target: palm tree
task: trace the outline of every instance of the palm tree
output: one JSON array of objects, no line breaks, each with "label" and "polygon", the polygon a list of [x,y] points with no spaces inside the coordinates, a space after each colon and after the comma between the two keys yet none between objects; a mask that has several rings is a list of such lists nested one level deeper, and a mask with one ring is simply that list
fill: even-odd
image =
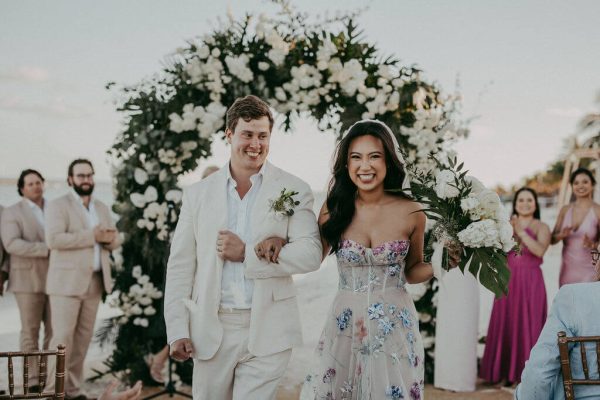
[{"label": "palm tree", "polygon": [[[582,144],[582,147],[587,148],[600,147],[600,111],[590,113],[583,117],[579,123],[580,133],[585,138]],[[596,104],[600,107],[600,90],[597,95]]]}]

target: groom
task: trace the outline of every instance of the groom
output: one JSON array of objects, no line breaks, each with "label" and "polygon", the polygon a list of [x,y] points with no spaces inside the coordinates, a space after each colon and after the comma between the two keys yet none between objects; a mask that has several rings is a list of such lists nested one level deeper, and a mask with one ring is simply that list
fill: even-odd
[{"label": "groom", "polygon": [[[322,252],[317,223],[313,210],[313,194],[305,182],[267,162],[273,117],[266,103],[254,95],[237,99],[226,113],[226,138],[231,147],[230,161],[217,172],[186,189],[168,263],[165,293],[165,318],[172,357],[179,360],[194,358],[193,393],[195,400],[245,399],[250,400],[274,399],[279,381],[290,359],[292,346],[301,343],[300,319],[292,275],[317,270],[320,265]],[[272,206],[272,201],[282,198],[282,190],[298,192],[291,196],[293,201],[282,207]],[[277,254],[264,254],[273,249]]]}]

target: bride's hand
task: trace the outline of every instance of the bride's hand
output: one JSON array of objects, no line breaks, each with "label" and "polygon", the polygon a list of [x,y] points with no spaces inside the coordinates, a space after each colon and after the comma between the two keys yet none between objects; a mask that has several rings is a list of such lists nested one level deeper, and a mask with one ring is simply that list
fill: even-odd
[{"label": "bride's hand", "polygon": [[460,243],[456,242],[450,242],[446,244],[448,255],[448,264],[450,268],[454,268],[458,266],[460,262],[463,251],[463,247]]},{"label": "bride's hand", "polygon": [[287,243],[285,239],[277,237],[272,237],[264,240],[257,244],[254,249],[256,254],[259,259],[263,259],[268,262],[278,263],[278,257],[281,250]]}]

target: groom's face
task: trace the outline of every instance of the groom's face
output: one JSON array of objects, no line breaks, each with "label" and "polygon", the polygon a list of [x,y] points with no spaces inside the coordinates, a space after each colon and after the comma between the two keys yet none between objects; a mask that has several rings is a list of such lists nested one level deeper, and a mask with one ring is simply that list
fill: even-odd
[{"label": "groom's face", "polygon": [[232,167],[254,172],[258,172],[265,161],[269,151],[270,133],[270,123],[268,117],[265,116],[259,119],[255,119],[248,121],[240,118],[236,126],[234,131],[227,130],[226,135],[227,140],[231,147],[231,163]]}]

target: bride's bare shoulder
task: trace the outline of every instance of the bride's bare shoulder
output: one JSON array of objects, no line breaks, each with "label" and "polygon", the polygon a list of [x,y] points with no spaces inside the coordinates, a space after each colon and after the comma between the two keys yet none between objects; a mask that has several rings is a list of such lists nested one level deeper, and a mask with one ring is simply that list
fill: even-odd
[{"label": "bride's bare shoulder", "polygon": [[423,209],[422,205],[418,202],[409,198],[400,197],[394,196],[392,203],[394,206],[412,211],[419,211]]}]

